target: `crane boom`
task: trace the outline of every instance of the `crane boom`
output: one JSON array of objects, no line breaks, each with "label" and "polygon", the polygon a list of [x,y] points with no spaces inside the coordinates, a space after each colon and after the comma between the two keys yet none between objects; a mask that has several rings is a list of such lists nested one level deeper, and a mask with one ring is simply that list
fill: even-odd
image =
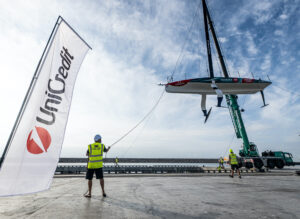
[{"label": "crane boom", "polygon": [[237,138],[241,138],[243,141],[243,146],[239,153],[241,157],[259,157],[259,153],[257,148],[255,144],[249,141],[245,127],[243,121],[240,109],[237,101],[238,97],[237,95],[225,95],[227,104],[231,117],[235,131],[236,136]]},{"label": "crane boom", "polygon": [[[242,138],[243,142],[243,147],[240,151],[240,156],[245,157],[260,157],[256,146],[254,143],[250,143],[247,134],[243,121],[240,109],[237,100],[239,96],[231,94],[225,94],[227,104],[231,117],[237,138]],[[213,23],[210,16],[205,0],[202,0],[203,6],[204,21],[205,27],[207,47],[208,57],[209,63],[212,63],[210,52],[209,39],[209,35],[207,26],[207,22],[208,22],[210,29],[218,55],[219,60],[221,65],[223,74],[225,78],[229,78],[229,76],[218,40],[216,34]],[[214,72],[212,68],[209,64],[210,72]],[[210,74],[213,75],[213,73]]]}]

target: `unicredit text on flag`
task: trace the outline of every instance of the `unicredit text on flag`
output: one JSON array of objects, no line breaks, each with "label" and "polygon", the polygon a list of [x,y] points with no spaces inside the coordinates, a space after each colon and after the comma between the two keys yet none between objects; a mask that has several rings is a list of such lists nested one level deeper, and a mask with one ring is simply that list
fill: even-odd
[{"label": "unicredit text on flag", "polygon": [[45,114],[45,118],[44,119],[37,116],[36,119],[39,122],[48,125],[52,125],[55,121],[55,112],[58,112],[58,108],[51,106],[51,104],[55,104],[59,105],[62,101],[62,97],[58,95],[64,94],[65,90],[65,81],[63,80],[67,79],[68,75],[68,70],[69,70],[71,66],[71,61],[75,58],[69,52],[67,48],[63,47],[63,48],[60,53],[61,59],[61,65],[58,69],[58,73],[55,76],[55,80],[49,79],[48,84],[48,89],[45,93],[48,97],[45,102],[44,107],[40,107],[40,111]]}]

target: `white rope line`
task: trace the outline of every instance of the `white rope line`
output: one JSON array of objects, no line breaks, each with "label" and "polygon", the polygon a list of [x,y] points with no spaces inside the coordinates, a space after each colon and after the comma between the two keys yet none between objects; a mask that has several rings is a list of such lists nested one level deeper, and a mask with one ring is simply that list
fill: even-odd
[{"label": "white rope line", "polygon": [[152,113],[158,105],[162,98],[165,92],[165,91],[164,89],[160,96],[158,100],[155,104],[147,114],[132,128],[127,132],[120,138],[108,147],[112,147],[123,139],[133,131]]}]

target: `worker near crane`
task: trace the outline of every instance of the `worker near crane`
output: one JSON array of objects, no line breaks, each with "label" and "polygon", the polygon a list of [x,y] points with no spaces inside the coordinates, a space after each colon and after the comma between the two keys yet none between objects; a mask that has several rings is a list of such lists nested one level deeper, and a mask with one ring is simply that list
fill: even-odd
[{"label": "worker near crane", "polygon": [[104,189],[103,168],[103,152],[108,152],[110,149],[110,147],[106,148],[104,144],[101,143],[102,139],[102,138],[98,133],[94,138],[95,143],[89,145],[86,154],[87,157],[88,155],[88,167],[86,175],[86,179],[88,180],[88,193],[84,195],[85,197],[89,198],[91,197],[92,185],[92,181],[94,173],[96,174],[96,179],[100,179],[100,184],[102,191],[102,193],[103,197],[107,197]]},{"label": "worker near crane", "polygon": [[115,159],[115,166],[118,167],[119,165],[118,164],[119,160],[117,156]]},{"label": "worker near crane", "polygon": [[219,170],[224,169],[224,161],[223,157],[220,157],[218,161],[219,163],[219,167],[218,168]]},{"label": "worker near crane", "polygon": [[229,155],[229,163],[231,166],[231,175],[229,175],[232,179],[234,176],[234,170],[238,170],[237,171],[240,179],[241,177],[240,171],[239,169],[238,160],[236,155],[231,148],[229,151],[230,152]]}]

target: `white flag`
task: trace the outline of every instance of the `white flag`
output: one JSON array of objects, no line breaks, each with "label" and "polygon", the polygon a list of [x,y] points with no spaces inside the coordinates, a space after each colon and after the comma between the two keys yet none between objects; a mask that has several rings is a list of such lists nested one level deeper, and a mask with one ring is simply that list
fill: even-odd
[{"label": "white flag", "polygon": [[64,137],[75,81],[80,67],[89,47],[70,27],[70,26],[62,20],[57,27],[43,62],[39,70],[39,74],[24,112],[14,136],[12,139],[10,146],[0,170],[0,196],[5,196],[32,193],[49,189],[59,158]]}]

